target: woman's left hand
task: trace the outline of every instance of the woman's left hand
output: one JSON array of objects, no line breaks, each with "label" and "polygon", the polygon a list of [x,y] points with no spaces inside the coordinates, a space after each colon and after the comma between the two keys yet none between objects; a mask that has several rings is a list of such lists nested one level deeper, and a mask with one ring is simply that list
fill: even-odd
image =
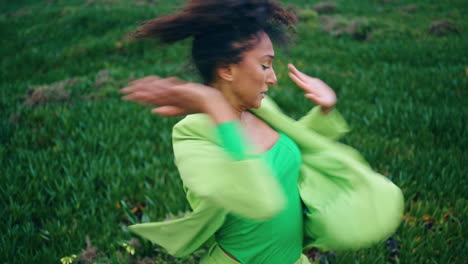
[{"label": "woman's left hand", "polygon": [[315,103],[321,106],[323,112],[326,113],[330,112],[334,107],[337,101],[335,92],[325,83],[319,79],[311,77],[303,73],[296,69],[294,65],[290,64],[289,63],[288,67],[290,71],[288,74],[293,81],[301,88],[306,92],[305,96]]}]

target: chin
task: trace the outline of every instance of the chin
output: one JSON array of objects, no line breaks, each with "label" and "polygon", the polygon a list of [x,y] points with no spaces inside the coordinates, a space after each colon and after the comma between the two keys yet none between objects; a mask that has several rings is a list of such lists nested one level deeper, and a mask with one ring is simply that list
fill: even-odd
[{"label": "chin", "polygon": [[264,98],[261,99],[254,104],[251,108],[253,109],[257,109],[261,107],[262,99]]}]

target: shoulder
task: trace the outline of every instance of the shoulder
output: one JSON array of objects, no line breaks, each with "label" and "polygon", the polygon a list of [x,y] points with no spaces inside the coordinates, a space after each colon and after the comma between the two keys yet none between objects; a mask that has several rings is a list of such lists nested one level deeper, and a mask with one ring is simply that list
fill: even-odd
[{"label": "shoulder", "polygon": [[174,140],[180,139],[195,138],[212,138],[215,125],[209,116],[205,114],[200,113],[198,114],[192,114],[187,116],[176,124],[173,128],[172,134]]},{"label": "shoulder", "polygon": [[[175,140],[191,138],[203,138],[208,139],[212,141],[216,141],[215,130],[215,125],[211,118],[206,114],[200,113],[192,114],[187,116],[176,124],[173,128],[173,139]],[[253,113],[254,112],[261,115],[282,114],[282,112],[278,105],[271,98],[266,96],[262,101],[262,106],[258,109],[253,109]]]}]

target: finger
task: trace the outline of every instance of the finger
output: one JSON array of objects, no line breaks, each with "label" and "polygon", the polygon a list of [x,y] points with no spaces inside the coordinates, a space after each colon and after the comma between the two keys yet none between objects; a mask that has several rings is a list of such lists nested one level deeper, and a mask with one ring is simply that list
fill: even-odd
[{"label": "finger", "polygon": [[145,92],[137,91],[139,92],[134,92],[122,97],[123,100],[134,101],[140,103],[150,103],[157,104],[156,99],[152,94]]},{"label": "finger", "polygon": [[131,85],[139,84],[144,83],[151,82],[161,79],[160,77],[151,75],[152,76],[149,76],[139,79],[131,81],[128,83]]},{"label": "finger", "polygon": [[321,97],[317,95],[312,93],[307,93],[304,95],[307,99],[308,98],[314,101],[314,102],[320,98]]},{"label": "finger", "polygon": [[320,105],[320,101],[321,101],[319,96],[314,94],[308,93],[304,95],[304,96],[313,102],[318,105]]},{"label": "finger", "polygon": [[120,88],[120,93],[127,94],[138,92],[142,92],[150,90],[155,88],[156,87],[154,84],[150,85],[147,83],[139,83],[131,86],[125,87],[121,89]]},{"label": "finger", "polygon": [[161,78],[154,76],[150,76],[139,80],[128,87],[126,87],[120,90],[121,93],[130,93],[140,91],[154,91],[154,89],[167,88],[172,88],[172,87],[186,83],[186,82],[182,80],[175,77]]},{"label": "finger", "polygon": [[302,89],[306,92],[311,92],[308,90],[310,90],[307,85],[307,84],[294,74],[290,72],[288,74],[291,79]]},{"label": "finger", "polygon": [[136,86],[139,85],[152,82],[162,79],[156,76],[148,76],[146,77],[129,82],[129,86],[126,87],[121,89],[120,90],[121,93],[130,93],[135,91],[142,88],[140,87],[142,86]]},{"label": "finger", "polygon": [[135,87],[136,86],[128,86],[130,87],[125,87],[119,90],[120,93],[122,93],[126,94],[134,92],[136,90]]},{"label": "finger", "polygon": [[169,117],[174,116],[178,116],[185,115],[189,112],[188,111],[182,108],[174,106],[163,106],[156,108],[152,109],[152,113]]},{"label": "finger", "polygon": [[135,90],[150,92],[150,93],[155,91],[157,90],[164,91],[168,91],[168,89],[174,89],[174,87],[181,85],[186,83],[186,82],[182,80],[175,77],[167,77],[169,78],[158,79],[151,82],[137,84]]},{"label": "finger", "polygon": [[298,79],[304,80],[302,81],[307,81],[308,76],[300,71],[292,64],[288,64],[288,67],[290,71],[294,74],[300,78]]},{"label": "finger", "polygon": [[142,91],[148,91],[165,86],[173,86],[181,82],[176,80],[172,78],[163,78],[165,79],[157,78],[152,76],[143,78],[147,80],[138,80],[138,82],[135,82],[130,86],[120,89],[121,94],[122,93],[130,93]]},{"label": "finger", "polygon": [[164,82],[169,84],[172,85],[181,85],[186,83],[186,82],[176,77],[169,77],[162,80],[164,81]]}]

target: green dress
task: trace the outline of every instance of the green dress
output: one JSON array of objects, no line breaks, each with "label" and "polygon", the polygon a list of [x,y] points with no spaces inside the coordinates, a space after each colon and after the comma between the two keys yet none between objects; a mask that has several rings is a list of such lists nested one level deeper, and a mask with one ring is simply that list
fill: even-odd
[{"label": "green dress", "polygon": [[[301,154],[296,144],[285,133],[280,133],[278,140],[268,151],[262,154],[272,171],[273,175],[280,185],[285,198],[285,207],[276,215],[265,221],[252,220],[232,213],[227,214],[225,221],[215,236],[216,242],[242,263],[263,263],[276,264],[295,263],[299,258],[302,252],[303,226],[303,218],[301,202],[297,183],[301,162]],[[221,140],[221,145],[236,159],[240,160],[245,159],[247,155],[244,151],[247,143],[239,136],[240,128],[239,122],[229,122],[216,126]]]},{"label": "green dress", "polygon": [[[301,153],[301,166],[297,183],[301,199],[307,210],[303,220],[303,250],[315,247],[325,250],[349,250],[369,247],[386,239],[393,234],[401,222],[404,208],[402,191],[386,177],[375,172],[354,149],[334,141],[350,129],[335,109],[324,117],[317,106],[302,118],[296,121],[284,115],[271,99],[265,97],[260,108],[252,112],[269,124],[272,128],[285,134],[295,142]],[[193,211],[182,218],[169,221],[137,224],[129,227],[131,231],[160,245],[174,256],[187,256],[204,245],[213,245],[216,232],[222,227],[228,214],[236,214],[252,220],[263,221],[270,219],[279,213],[286,207],[287,201],[281,186],[275,178],[264,157],[251,155],[244,159],[234,159],[222,146],[214,124],[208,116],[203,114],[194,114],[186,117],[173,128],[173,142],[175,161],[187,194],[187,199]],[[246,153],[253,153],[250,149],[246,149]]]}]

